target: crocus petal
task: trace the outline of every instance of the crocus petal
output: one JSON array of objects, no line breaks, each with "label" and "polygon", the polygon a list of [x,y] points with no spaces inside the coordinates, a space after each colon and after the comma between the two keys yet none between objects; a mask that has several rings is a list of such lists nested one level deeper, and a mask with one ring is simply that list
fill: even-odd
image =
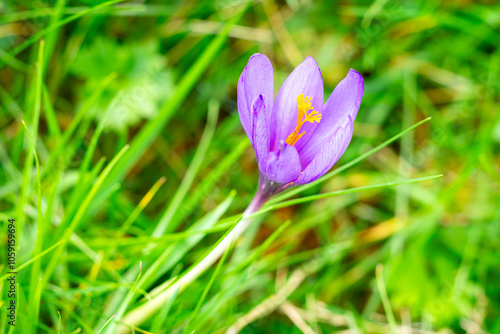
[{"label": "crocus petal", "polygon": [[[254,54],[249,60],[239,79],[237,91],[237,103],[240,120],[245,131],[250,140],[252,140],[252,128],[253,124],[252,117],[253,112],[251,108],[254,99],[260,95],[263,96],[265,106],[268,113],[272,111],[274,99],[274,81],[272,64],[267,57],[261,54]],[[270,114],[267,115],[269,120]]]},{"label": "crocus petal", "polygon": [[266,175],[273,181],[285,184],[294,181],[299,177],[301,170],[300,159],[297,150],[293,146],[286,144],[282,141],[282,148],[277,151],[270,152],[268,157]]},{"label": "crocus petal", "polygon": [[[315,60],[311,57],[307,57],[302,63],[298,65],[285,81],[278,93],[271,115],[271,150],[278,150],[280,141],[285,140],[294,130],[297,124],[298,112],[296,99],[299,94],[303,94],[312,98],[311,104],[317,112],[322,113],[324,99],[323,82],[320,70]],[[308,132],[311,134],[316,124],[307,123],[303,125],[302,130],[306,132],[305,136],[300,139],[298,145],[302,142],[307,141]]]},{"label": "crocus petal", "polygon": [[251,140],[253,144],[255,151],[260,171],[265,174],[267,166],[267,161],[269,150],[269,131],[267,125],[266,108],[263,95],[258,95],[260,96],[256,97],[252,104],[253,116],[252,115],[253,123],[252,136]]},{"label": "crocus petal", "polygon": [[349,117],[354,122],[360,106],[364,90],[364,82],[362,76],[356,71],[351,69],[348,74],[336,87],[328,99],[323,109],[323,116],[320,122],[314,131],[313,135],[308,140],[305,146],[298,148],[303,166],[307,166],[313,159],[322,147],[325,142],[330,138],[340,125],[344,124]]},{"label": "crocus petal", "polygon": [[299,178],[294,182],[297,184],[305,184],[313,181],[322,176],[331,169],[333,165],[337,162],[345,151],[351,140],[353,131],[353,121],[349,115],[347,122],[342,126],[337,128],[336,132],[332,136],[332,137],[323,144],[318,153],[301,174]]}]

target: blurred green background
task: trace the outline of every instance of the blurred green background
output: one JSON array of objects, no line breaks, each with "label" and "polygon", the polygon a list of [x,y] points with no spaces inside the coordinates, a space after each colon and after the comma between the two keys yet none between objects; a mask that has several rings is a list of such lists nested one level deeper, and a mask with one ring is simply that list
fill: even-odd
[{"label": "blurred green background", "polygon": [[345,194],[284,208],[258,217],[225,259],[161,306],[157,312],[135,323],[137,333],[302,333],[500,333],[500,116],[498,112],[500,56],[500,4],[495,1],[414,1],[410,0],[344,1],[123,1],[7,1],[0,2],[0,175],[1,243],[7,243],[7,219],[17,219],[18,310],[16,328],[7,324],[6,246],[0,248],[2,271],[1,333],[115,333],[127,313],[140,306],[207,253],[249,203],[257,187],[258,170],[253,151],[239,121],[235,103],[238,78],[252,53],[260,52],[271,58],[275,71],[276,91],[294,67],[307,56],[315,57],[322,71],[326,98],[352,67],[365,78],[365,95],[355,123],[353,140],[336,169],[428,116],[432,119],[324,183],[300,193],[304,196],[444,173],[441,178],[418,183]]}]

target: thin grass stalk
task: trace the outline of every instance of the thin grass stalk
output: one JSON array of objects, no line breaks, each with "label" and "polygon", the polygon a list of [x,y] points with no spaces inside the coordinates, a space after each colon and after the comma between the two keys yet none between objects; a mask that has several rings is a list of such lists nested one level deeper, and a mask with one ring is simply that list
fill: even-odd
[{"label": "thin grass stalk", "polygon": [[[274,189],[264,182],[260,182],[258,191],[243,214],[241,218],[230,232],[226,234],[214,248],[199,262],[192,267],[187,273],[161,293],[146,303],[128,313],[123,319],[123,323],[130,326],[137,326],[141,324],[158,311],[173,295],[177,291],[181,292],[185,288],[194,281],[218,260],[231,246],[238,237],[241,236],[252,222],[254,218],[247,218],[259,210],[262,206],[272,195]],[[118,328],[118,333],[126,333],[128,329],[125,325]]]}]

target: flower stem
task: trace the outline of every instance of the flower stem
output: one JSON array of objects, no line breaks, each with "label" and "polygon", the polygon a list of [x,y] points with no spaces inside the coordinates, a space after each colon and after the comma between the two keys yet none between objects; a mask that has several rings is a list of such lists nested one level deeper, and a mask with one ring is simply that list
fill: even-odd
[{"label": "flower stem", "polygon": [[[178,294],[194,281],[218,260],[222,255],[245,230],[252,222],[254,218],[245,218],[260,209],[265,202],[273,195],[275,188],[268,183],[261,180],[258,191],[243,214],[242,218],[226,236],[199,262],[195,265],[184,275],[164,291],[157,295],[147,302],[139,307],[129,312],[123,319],[123,323],[132,326],[137,326],[154,314],[177,292]],[[124,326],[119,326],[117,333],[127,333],[128,329]]]}]

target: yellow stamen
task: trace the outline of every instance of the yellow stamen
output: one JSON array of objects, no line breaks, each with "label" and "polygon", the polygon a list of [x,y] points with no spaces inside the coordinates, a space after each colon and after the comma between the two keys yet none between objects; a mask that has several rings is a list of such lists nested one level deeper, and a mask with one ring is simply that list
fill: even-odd
[{"label": "yellow stamen", "polygon": [[297,124],[295,129],[287,138],[285,142],[288,144],[293,146],[305,133],[305,131],[299,133],[303,124],[306,122],[314,123],[315,122],[319,123],[321,121],[322,115],[317,112],[318,111],[312,110],[308,115],[307,111],[314,109],[311,104],[311,97],[305,97],[304,99],[304,94],[299,94],[296,99],[298,103],[298,117]]}]

